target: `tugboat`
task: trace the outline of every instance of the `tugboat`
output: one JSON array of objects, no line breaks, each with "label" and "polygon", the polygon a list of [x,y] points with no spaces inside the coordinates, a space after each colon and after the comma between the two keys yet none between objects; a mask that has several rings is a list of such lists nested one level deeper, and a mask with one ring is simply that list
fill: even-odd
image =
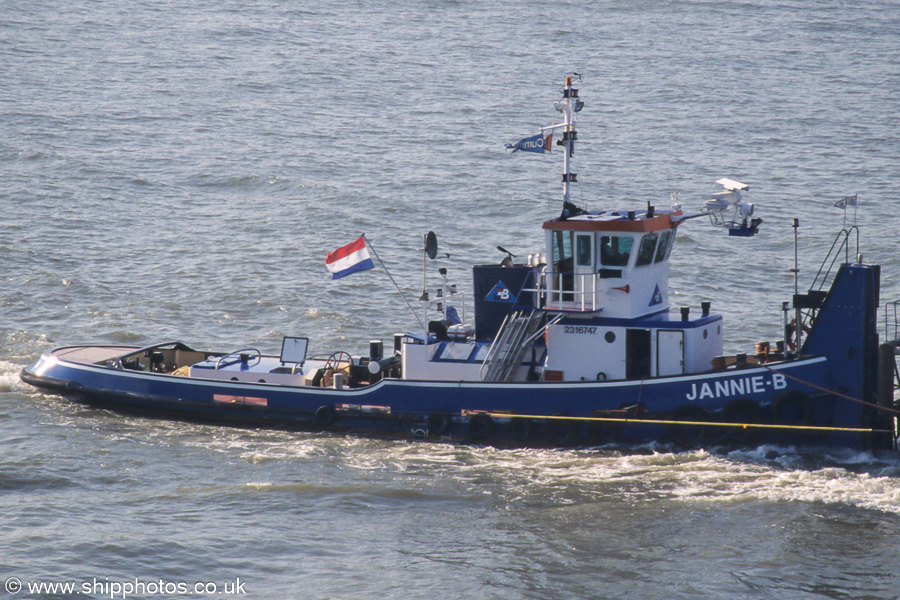
[{"label": "tugboat", "polygon": [[[661,210],[650,204],[639,210],[587,211],[570,202],[570,186],[578,181],[570,166],[577,137],[574,118],[583,105],[569,76],[556,105],[563,122],[513,146],[513,150],[544,149],[559,129],[564,159],[562,213],[542,224],[546,249],[517,264],[510,253],[502,263],[473,266],[474,322],[469,322],[448,304],[461,298],[442,270],[443,282],[433,299],[423,290],[422,305],[439,308],[441,316],[417,332],[393,335],[393,348],[386,353],[382,339],[370,343],[368,356],[343,352],[309,357],[307,337],[285,337],[278,357],[250,348],[227,352],[196,350],[178,341],[146,346],[68,346],[50,350],[20,374],[26,383],[90,403],[165,417],[254,426],[341,431],[402,438],[512,446],[560,446],[662,441],[685,447],[773,443],[896,449],[895,344],[878,345],[879,266],[850,260],[851,231],[844,230],[833,248],[834,256],[846,255],[826,290],[819,286],[784,303],[778,342],[758,344],[754,353],[723,356],[724,322],[705,301],[694,315],[688,307],[675,311],[669,305],[669,261],[679,225],[703,213],[738,237],[753,235],[761,222],[740,196],[749,186],[727,178],[717,182],[724,186],[698,215],[686,215],[678,204]],[[373,266],[365,236],[326,258],[335,278]],[[432,233],[425,237],[424,255],[435,257],[437,240]]]}]

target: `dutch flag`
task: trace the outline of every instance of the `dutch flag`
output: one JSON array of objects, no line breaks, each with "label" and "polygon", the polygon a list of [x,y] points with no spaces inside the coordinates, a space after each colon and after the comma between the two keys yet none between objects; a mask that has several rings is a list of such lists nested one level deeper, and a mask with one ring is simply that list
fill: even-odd
[{"label": "dutch flag", "polygon": [[355,241],[330,253],[326,257],[326,267],[332,274],[332,279],[337,279],[360,271],[373,269],[374,265],[366,246],[365,237],[363,236]]}]

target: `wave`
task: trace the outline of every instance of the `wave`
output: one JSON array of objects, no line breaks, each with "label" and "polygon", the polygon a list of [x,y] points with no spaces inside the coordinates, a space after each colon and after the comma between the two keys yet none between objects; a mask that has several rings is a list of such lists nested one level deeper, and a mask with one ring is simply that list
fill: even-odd
[{"label": "wave", "polygon": [[[276,470],[299,461],[335,480],[322,488],[296,488],[300,492],[355,495],[362,484],[368,493],[388,494],[399,488],[442,498],[448,493],[468,498],[487,497],[502,506],[588,503],[614,497],[624,502],[663,500],[694,504],[731,504],[761,501],[777,503],[792,502],[833,504],[900,514],[900,456],[889,454],[875,456],[866,451],[838,450],[821,454],[790,447],[766,446],[745,450],[714,450],[676,451],[662,444],[570,450],[552,449],[505,449],[450,444],[416,443],[308,433],[252,431],[215,433],[214,439],[194,439],[213,451],[228,454],[246,463]],[[297,484],[274,480],[242,484],[252,489],[284,491]],[[356,482],[349,488],[343,487],[348,479]]]}]

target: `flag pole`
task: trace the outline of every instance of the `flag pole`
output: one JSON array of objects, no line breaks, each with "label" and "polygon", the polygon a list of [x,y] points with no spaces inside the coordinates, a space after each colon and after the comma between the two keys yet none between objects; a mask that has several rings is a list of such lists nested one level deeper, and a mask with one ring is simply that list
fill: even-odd
[{"label": "flag pole", "polygon": [[378,260],[385,272],[404,301],[420,325],[427,334],[427,330],[418,315],[410,304],[390,273],[385,264],[380,257],[368,238],[363,234],[362,236],[365,240],[367,245]]}]

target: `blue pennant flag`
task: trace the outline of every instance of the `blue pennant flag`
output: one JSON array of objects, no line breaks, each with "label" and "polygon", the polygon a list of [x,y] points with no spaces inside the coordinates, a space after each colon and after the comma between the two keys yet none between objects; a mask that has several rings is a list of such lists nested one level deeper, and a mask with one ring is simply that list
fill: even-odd
[{"label": "blue pennant flag", "polygon": [[552,133],[546,136],[540,134],[525,138],[514,144],[506,144],[506,149],[511,149],[513,153],[519,150],[538,153],[551,152],[552,145],[551,144]]},{"label": "blue pennant flag", "polygon": [[857,194],[852,196],[848,196],[839,201],[833,205],[838,208],[845,209],[849,206],[857,206]]}]

